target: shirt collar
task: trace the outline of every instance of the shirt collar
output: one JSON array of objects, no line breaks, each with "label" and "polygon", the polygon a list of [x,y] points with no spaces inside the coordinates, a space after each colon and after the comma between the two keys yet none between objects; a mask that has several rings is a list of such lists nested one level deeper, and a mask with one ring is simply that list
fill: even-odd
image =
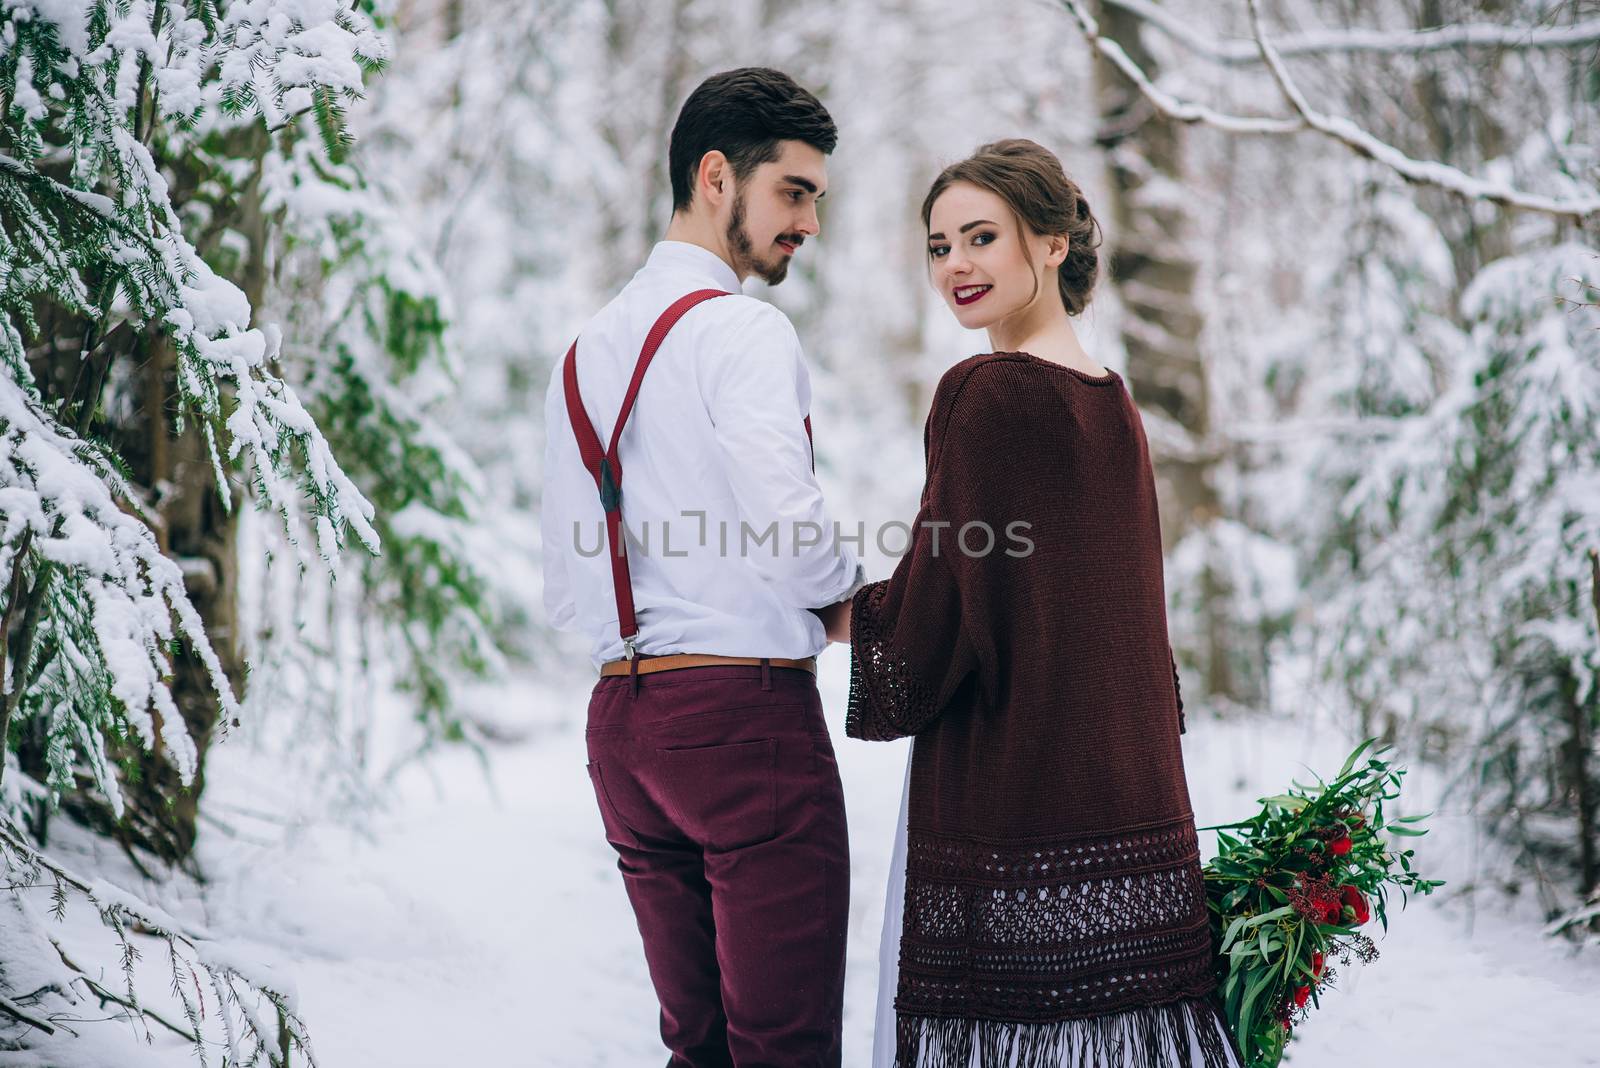
[{"label": "shirt collar", "polygon": [[694,274],[711,280],[716,287],[731,293],[740,293],[742,289],[737,275],[731,267],[713,252],[699,245],[673,240],[662,240],[655,245],[647,260],[646,267],[663,269],[678,273]]}]

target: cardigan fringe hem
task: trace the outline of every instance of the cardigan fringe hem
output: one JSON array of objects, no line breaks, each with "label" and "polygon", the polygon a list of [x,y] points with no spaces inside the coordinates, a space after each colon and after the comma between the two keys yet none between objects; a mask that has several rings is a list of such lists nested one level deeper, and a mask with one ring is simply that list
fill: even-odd
[{"label": "cardigan fringe hem", "polygon": [[[1243,1062],[1213,998],[1188,998],[1158,1006],[1146,1006],[1092,1018],[1033,1023],[964,1018],[920,1016],[897,1012],[895,1068],[1238,1068]],[[1194,1055],[1194,1044],[1199,1047],[1199,1060]]]}]

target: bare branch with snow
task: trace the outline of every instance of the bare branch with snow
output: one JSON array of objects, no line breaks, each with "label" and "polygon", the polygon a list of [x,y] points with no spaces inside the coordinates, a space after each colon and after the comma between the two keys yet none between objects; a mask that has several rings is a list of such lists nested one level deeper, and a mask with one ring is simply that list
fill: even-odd
[{"label": "bare branch with snow", "polygon": [[[1540,50],[1578,48],[1600,42],[1600,20],[1589,20],[1559,27],[1476,24],[1444,26],[1415,31],[1365,29],[1316,31],[1285,36],[1277,41],[1278,54],[1286,57],[1338,54],[1419,54],[1467,48],[1491,48],[1503,50]],[[1190,51],[1225,65],[1249,65],[1263,61],[1254,41],[1220,39],[1199,31],[1151,0],[1102,0],[1106,5],[1133,14]]]},{"label": "bare branch with snow", "polygon": [[1079,25],[1092,47],[1112,63],[1168,118],[1185,123],[1210,125],[1233,133],[1260,134],[1292,133],[1304,128],[1304,123],[1288,119],[1229,115],[1200,104],[1184,101],[1158,88],[1118,42],[1102,34],[1097,23],[1081,0],[1062,0]]},{"label": "bare branch with snow", "polygon": [[1372,135],[1344,117],[1328,115],[1314,109],[1293,80],[1274,45],[1269,41],[1261,23],[1258,0],[1247,0],[1253,32],[1262,55],[1285,97],[1310,128],[1344,143],[1359,154],[1385,165],[1413,184],[1433,185],[1468,199],[1486,200],[1503,206],[1569,218],[1580,224],[1587,215],[1600,214],[1600,194],[1592,191],[1569,200],[1523,192],[1505,183],[1480,179],[1437,161],[1418,161]]},{"label": "bare branch with snow", "polygon": [[1255,0],[1249,1],[1259,52],[1299,116],[1293,119],[1231,115],[1178,98],[1158,88],[1117,42],[1103,34],[1082,0],[1060,0],[1077,22],[1093,48],[1117,66],[1160,113],[1173,120],[1211,126],[1231,133],[1286,134],[1310,130],[1343,143],[1357,153],[1391,169],[1409,183],[1436,187],[1470,200],[1483,200],[1506,207],[1570,219],[1582,224],[1592,216],[1600,216],[1600,192],[1586,190],[1570,199],[1526,193],[1505,183],[1480,179],[1441,162],[1416,160],[1364,130],[1347,118],[1325,114],[1313,109],[1288,74],[1278,53],[1261,33]]}]

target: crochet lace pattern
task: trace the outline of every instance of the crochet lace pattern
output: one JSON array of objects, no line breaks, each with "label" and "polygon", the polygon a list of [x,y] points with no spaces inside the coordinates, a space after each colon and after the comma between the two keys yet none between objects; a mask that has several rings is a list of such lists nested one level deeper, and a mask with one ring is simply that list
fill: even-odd
[{"label": "crochet lace pattern", "polygon": [[1210,992],[1215,983],[1198,848],[1191,818],[1161,826],[1075,840],[996,844],[923,832],[908,833],[905,903],[898,1010],[927,1016],[958,1012],[1011,1021],[1048,1021],[1093,1016]]},{"label": "crochet lace pattern", "polygon": [[[1228,1068],[1236,1064],[1214,997],[1211,946],[1193,821],[1189,819],[1114,835],[1022,845],[910,832],[896,1012],[896,1061],[898,1068],[1059,1068],[1064,1065],[1137,1065],[1143,1068]],[[1199,1058],[1192,1053],[1188,1035],[1196,1035]]]},{"label": "crochet lace pattern", "polygon": [[[888,740],[914,732],[917,725],[932,719],[938,712],[935,695],[877,635],[874,621],[880,618],[880,607],[888,589],[888,582],[880,581],[864,585],[856,595],[851,607],[852,649],[850,689],[845,721],[847,736],[872,741]],[[894,727],[893,731],[874,730],[874,723],[879,719]],[[873,709],[879,710],[878,718],[868,714]]]}]

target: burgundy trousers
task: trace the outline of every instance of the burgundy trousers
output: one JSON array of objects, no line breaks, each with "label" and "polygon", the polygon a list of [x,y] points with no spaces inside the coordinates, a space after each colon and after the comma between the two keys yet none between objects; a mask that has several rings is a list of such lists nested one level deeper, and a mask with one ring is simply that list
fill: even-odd
[{"label": "burgundy trousers", "polygon": [[848,839],[840,778],[813,674],[796,669],[730,665],[681,669],[638,676],[603,677],[592,691],[587,728],[588,767],[606,831],[637,920],[650,975],[660,1003],[660,1030],[673,1068],[838,1068],[841,1062],[841,1022],[849,891]]}]

